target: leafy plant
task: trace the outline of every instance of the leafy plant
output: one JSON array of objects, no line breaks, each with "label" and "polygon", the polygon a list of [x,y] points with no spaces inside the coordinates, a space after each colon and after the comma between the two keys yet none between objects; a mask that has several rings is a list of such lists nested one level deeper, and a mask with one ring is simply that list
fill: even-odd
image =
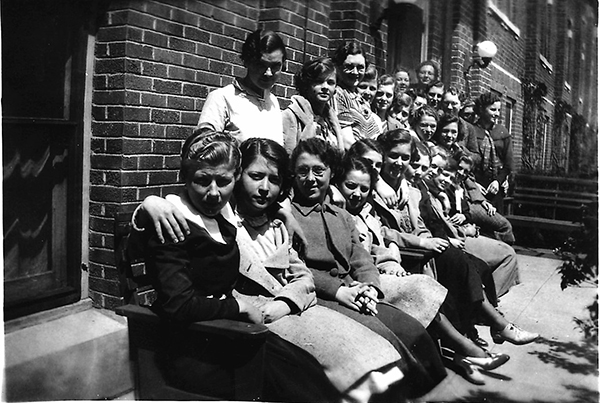
[{"label": "leafy plant", "polygon": [[[598,230],[597,217],[590,217],[584,221],[584,228],[571,236],[558,248],[553,252],[560,257],[563,262],[557,269],[561,275],[561,289],[563,290],[569,287],[576,287],[587,284],[592,285],[597,288],[598,284]],[[579,329],[584,333],[585,338],[591,339],[597,342],[598,338],[598,296],[597,293],[594,302],[586,307],[588,314],[587,318],[579,318],[575,317],[574,321]]]}]

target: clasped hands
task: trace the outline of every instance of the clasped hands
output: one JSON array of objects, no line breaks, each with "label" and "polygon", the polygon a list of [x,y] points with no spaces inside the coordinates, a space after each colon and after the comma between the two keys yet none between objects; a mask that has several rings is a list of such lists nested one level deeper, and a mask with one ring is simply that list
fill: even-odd
[{"label": "clasped hands", "polygon": [[341,286],[336,293],[336,300],[341,304],[349,308],[367,315],[375,316],[378,312],[376,306],[379,301],[378,298],[378,291],[371,285],[362,283],[354,280],[349,286]]}]

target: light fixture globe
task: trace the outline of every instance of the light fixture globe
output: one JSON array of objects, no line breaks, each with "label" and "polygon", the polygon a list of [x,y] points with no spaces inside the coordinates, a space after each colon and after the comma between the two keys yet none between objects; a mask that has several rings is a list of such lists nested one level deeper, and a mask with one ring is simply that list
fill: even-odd
[{"label": "light fixture globe", "polygon": [[477,46],[477,51],[478,55],[482,58],[493,58],[497,53],[497,47],[493,42],[489,41],[481,41]]}]

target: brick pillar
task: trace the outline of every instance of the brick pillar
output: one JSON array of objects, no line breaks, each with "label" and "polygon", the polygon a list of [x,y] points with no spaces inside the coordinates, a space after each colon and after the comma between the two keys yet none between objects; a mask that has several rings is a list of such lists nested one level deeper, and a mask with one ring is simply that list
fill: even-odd
[{"label": "brick pillar", "polygon": [[148,195],[163,195],[178,191],[179,155],[182,143],[197,124],[202,106],[210,90],[227,84],[245,71],[238,56],[247,34],[256,28],[259,12],[254,4],[245,5],[234,1],[211,2],[189,1],[174,6],[168,2],[128,1],[112,1],[98,31],[95,51],[96,61],[94,74],[90,196],[90,295],[96,305],[110,308],[122,304],[113,256],[114,242],[113,238],[114,218],[118,212],[130,212]]}]

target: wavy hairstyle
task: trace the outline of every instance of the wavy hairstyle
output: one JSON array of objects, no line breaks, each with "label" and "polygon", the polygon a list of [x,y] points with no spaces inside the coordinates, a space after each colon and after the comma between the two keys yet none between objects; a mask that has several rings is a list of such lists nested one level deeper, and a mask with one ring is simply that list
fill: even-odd
[{"label": "wavy hairstyle", "polygon": [[324,57],[311,60],[304,63],[302,67],[294,76],[294,85],[300,95],[304,96],[308,91],[312,84],[322,81],[336,71],[335,64],[331,58]]},{"label": "wavy hairstyle", "polygon": [[383,150],[384,152],[384,156],[389,153],[391,149],[398,145],[406,144],[410,145],[411,149],[411,161],[416,159],[418,156],[416,148],[416,143],[414,138],[408,130],[404,129],[395,129],[390,131],[385,132],[378,137],[377,141]]},{"label": "wavy hairstyle", "polygon": [[181,159],[181,166],[180,170],[181,178],[185,181],[199,169],[204,165],[211,165],[230,164],[236,175],[239,174],[240,169],[241,157],[240,151],[236,140],[230,135],[226,133],[210,130],[206,130],[194,135],[190,136],[185,142],[182,148]]}]

